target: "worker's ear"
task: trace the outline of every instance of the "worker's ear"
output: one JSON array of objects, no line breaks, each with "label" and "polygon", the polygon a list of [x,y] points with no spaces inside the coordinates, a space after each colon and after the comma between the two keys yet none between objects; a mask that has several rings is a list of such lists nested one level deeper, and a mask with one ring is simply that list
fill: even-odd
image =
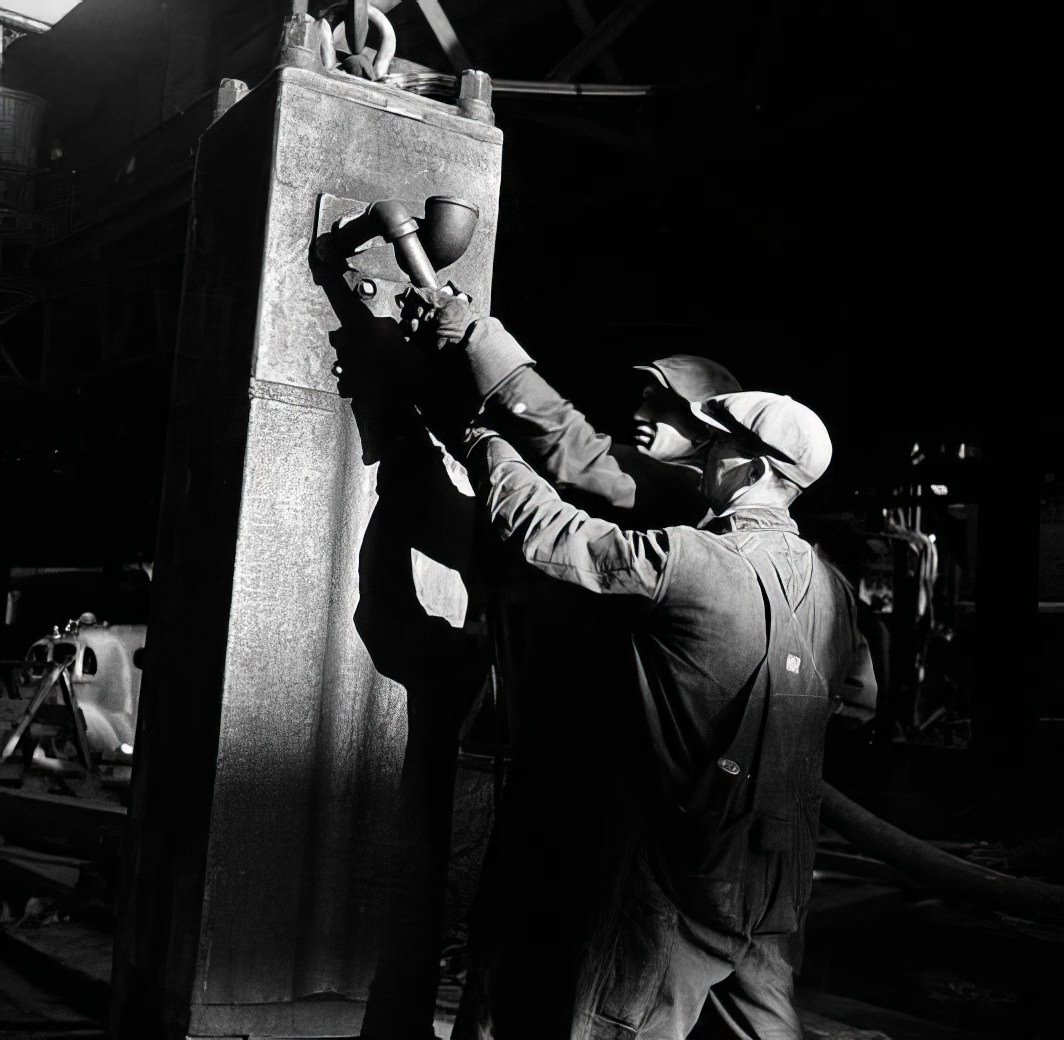
[{"label": "worker's ear", "polygon": [[751,460],[748,471],[748,484],[752,485],[758,481],[768,471],[768,465],[766,461],[763,457],[758,457]]}]

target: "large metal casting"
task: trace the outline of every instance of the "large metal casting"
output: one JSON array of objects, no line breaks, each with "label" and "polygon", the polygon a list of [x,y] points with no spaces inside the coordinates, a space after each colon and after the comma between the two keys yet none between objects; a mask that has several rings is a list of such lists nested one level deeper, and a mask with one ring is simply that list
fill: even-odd
[{"label": "large metal casting", "polygon": [[244,1036],[421,1036],[431,1026],[439,953],[458,724],[483,679],[476,586],[469,576],[475,506],[462,471],[427,435],[408,391],[415,359],[398,331],[399,299],[411,283],[389,242],[371,239],[342,267],[321,264],[313,245],[341,215],[356,216],[374,201],[458,199],[478,215],[453,263],[452,278],[488,307],[501,165],[501,132],[449,105],[344,75],[284,66],[231,107],[204,135],[199,150],[134,772],[130,867],[116,953],[112,1026],[115,1039]]}]

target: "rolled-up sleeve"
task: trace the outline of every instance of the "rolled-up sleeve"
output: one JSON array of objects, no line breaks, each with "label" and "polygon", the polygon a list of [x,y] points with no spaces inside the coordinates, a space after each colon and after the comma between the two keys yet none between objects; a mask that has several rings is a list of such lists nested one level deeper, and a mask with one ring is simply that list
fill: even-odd
[{"label": "rolled-up sleeve", "polygon": [[478,445],[475,472],[495,531],[506,541],[519,539],[525,561],[548,575],[595,592],[636,595],[656,601],[660,595],[668,564],[668,538],[665,531],[632,531],[593,516],[562,500],[548,482],[536,474],[511,445],[499,437],[488,437]]}]

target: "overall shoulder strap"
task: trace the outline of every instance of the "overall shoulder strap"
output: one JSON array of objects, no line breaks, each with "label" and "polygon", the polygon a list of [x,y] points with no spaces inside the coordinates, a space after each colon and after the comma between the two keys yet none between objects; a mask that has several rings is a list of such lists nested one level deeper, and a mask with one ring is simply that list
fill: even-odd
[{"label": "overall shoulder strap", "polygon": [[772,618],[771,604],[761,573],[744,554],[740,554],[752,568],[756,577],[765,612],[766,651],[740,696],[744,698],[742,714],[735,732],[726,750],[716,759],[708,764],[694,786],[684,806],[689,810],[702,810],[708,805],[714,787],[723,787],[725,794],[718,801],[730,805],[738,788],[748,779],[755,757],[766,706],[769,687],[766,665],[771,634]]}]

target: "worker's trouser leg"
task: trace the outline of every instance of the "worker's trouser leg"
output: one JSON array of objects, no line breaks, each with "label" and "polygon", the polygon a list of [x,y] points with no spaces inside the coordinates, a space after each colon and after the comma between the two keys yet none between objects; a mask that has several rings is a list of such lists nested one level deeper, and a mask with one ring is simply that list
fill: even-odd
[{"label": "worker's trouser leg", "polygon": [[[733,972],[711,989],[699,1023],[692,1035],[692,1040],[711,1040],[739,1038],[753,1040],[802,1040],[802,1029],[793,1005],[794,982],[792,968],[775,936],[762,936],[754,939],[738,958]],[[782,943],[787,944],[787,937],[782,937]]]},{"label": "worker's trouser leg", "polygon": [[572,1033],[573,1040],[685,1040],[691,1033],[704,1040],[801,1040],[801,1029],[792,1005],[793,973],[780,944],[772,937],[762,937],[748,943],[735,942],[689,920],[678,912],[644,867],[637,869],[608,947],[596,958],[598,967],[583,980]]}]

